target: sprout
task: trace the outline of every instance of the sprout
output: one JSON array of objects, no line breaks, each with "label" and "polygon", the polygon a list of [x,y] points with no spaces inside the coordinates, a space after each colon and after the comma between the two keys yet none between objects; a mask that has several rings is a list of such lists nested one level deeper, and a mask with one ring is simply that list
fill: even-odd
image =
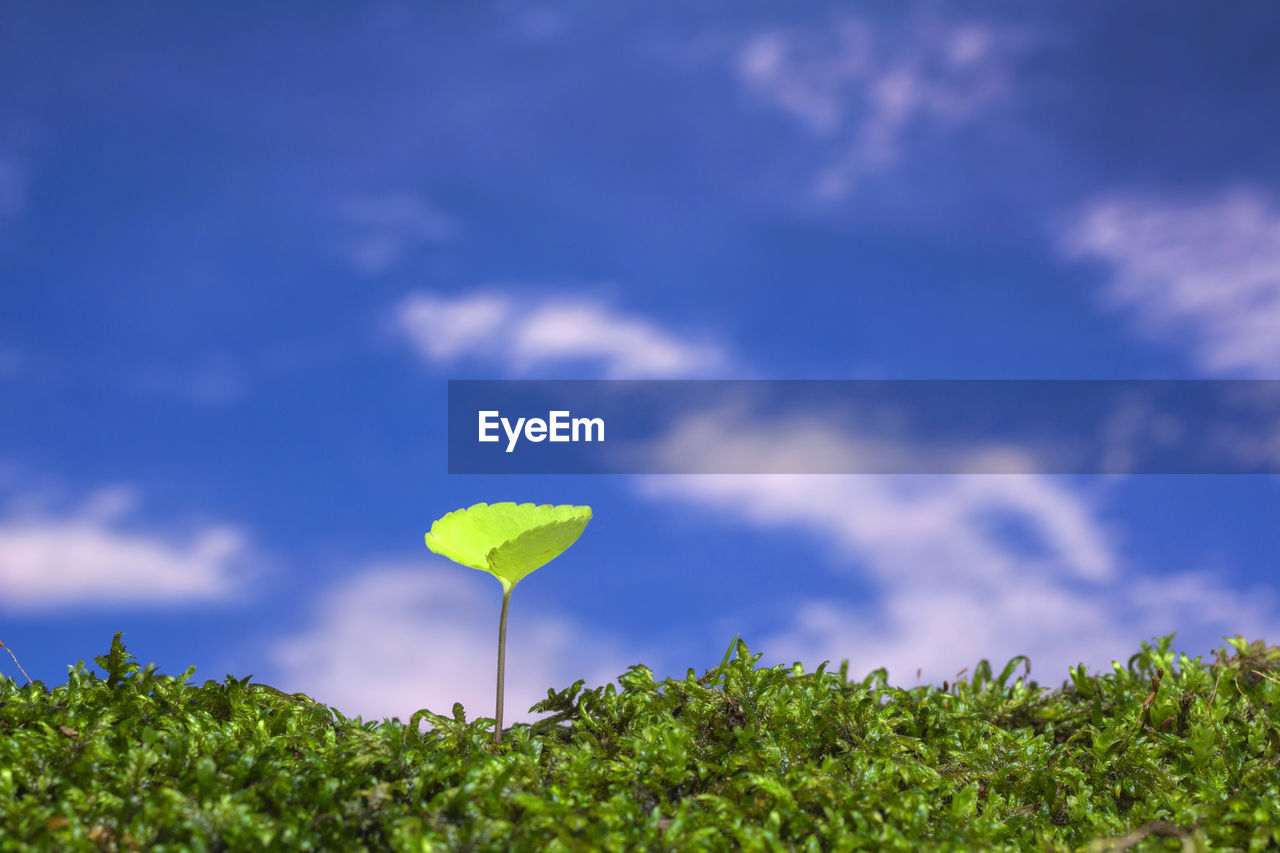
[{"label": "sprout", "polygon": [[458,563],[493,575],[503,584],[503,599],[499,628],[495,725],[495,743],[501,743],[503,706],[506,624],[510,593],[521,579],[560,555],[579,538],[592,516],[591,508],[586,506],[517,504],[507,502],[489,505],[482,503],[452,512],[435,521],[425,537],[428,549]]}]

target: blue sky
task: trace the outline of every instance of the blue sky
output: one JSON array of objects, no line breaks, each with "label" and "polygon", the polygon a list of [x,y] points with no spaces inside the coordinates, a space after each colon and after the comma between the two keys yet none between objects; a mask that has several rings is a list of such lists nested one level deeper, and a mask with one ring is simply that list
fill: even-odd
[{"label": "blue sky", "polygon": [[[1205,654],[1225,633],[1274,638],[1280,623],[1276,477],[449,477],[445,472],[445,389],[448,378],[1280,378],[1280,156],[1276,149],[1280,11],[1259,1],[1221,12],[1199,4],[1055,4],[1013,11],[990,4],[710,4],[654,10],[649,4],[263,4],[253,9],[145,4],[111,12],[81,4],[6,5],[0,35],[0,631],[33,677],[60,684],[67,664],[103,653],[117,630],[140,659],[205,678],[249,675],[371,718],[465,703],[470,714],[490,714],[499,584],[427,553],[421,536],[439,514],[482,500],[588,503],[596,515],[580,543],[512,596],[507,718],[580,676],[598,685],[642,661],[664,677],[713,666],[737,633],[771,664],[849,659],[855,673],[888,664],[894,681],[941,680],[982,658],[1031,654],[1035,677],[1057,684],[1069,664],[1127,658],[1140,640],[1175,630],[1184,649]],[[761,434],[734,438],[767,451]]]}]

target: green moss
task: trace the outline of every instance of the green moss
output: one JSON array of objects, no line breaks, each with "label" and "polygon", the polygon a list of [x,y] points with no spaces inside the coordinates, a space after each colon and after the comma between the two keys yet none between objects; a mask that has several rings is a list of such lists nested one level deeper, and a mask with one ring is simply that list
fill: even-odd
[{"label": "green moss", "polygon": [[586,691],[581,680],[534,706],[552,715],[536,724],[511,726],[500,746],[491,742],[493,718],[466,719],[458,704],[451,718],[420,710],[410,721],[368,722],[244,678],[192,685],[193,669],[174,678],[137,665],[116,636],[109,654],[98,658],[105,680],[78,664],[61,687],[0,681],[0,849],[5,850],[946,850],[1275,849],[1280,842],[1280,649],[1236,639],[1209,663],[1174,653],[1165,637],[1103,675],[1076,670],[1058,690],[1038,687],[1016,658],[996,676],[985,661],[956,685],[902,689],[888,685],[882,671],[852,682],[844,665],[836,672],[788,667],[761,668],[744,643],[735,642],[717,668],[656,684],[649,669],[635,665],[613,685]]}]

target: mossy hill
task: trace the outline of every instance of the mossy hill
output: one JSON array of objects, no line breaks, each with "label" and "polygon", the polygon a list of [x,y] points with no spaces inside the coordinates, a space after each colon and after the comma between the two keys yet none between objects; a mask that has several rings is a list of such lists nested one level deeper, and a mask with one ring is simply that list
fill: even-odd
[{"label": "mossy hill", "polygon": [[905,689],[888,685],[883,671],[851,681],[846,669],[759,668],[746,645],[736,641],[720,666],[656,684],[649,669],[638,664],[619,677],[622,688],[585,689],[581,680],[534,706],[552,716],[534,725],[514,724],[495,746],[491,718],[466,719],[459,705],[452,718],[421,710],[408,721],[368,722],[244,678],[193,684],[194,668],[175,678],[138,665],[117,638],[108,654],[96,659],[106,678],[78,663],[60,687],[0,680],[0,850],[119,850],[584,850],[1259,850],[1280,848],[1280,649],[1237,639],[1206,661],[1175,653],[1165,637],[1103,674],[1076,670],[1054,690],[1038,686],[1019,657],[995,673],[985,661],[956,683]]}]

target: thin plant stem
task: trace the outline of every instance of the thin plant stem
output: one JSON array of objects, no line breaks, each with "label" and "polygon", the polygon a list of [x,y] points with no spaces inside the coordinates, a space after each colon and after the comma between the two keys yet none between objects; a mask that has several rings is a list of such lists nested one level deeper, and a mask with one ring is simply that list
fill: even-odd
[{"label": "thin plant stem", "polygon": [[27,678],[29,684],[33,682],[22,667],[12,650],[1,641],[0,642],[0,648],[2,648],[9,653],[15,664],[24,677]]},{"label": "thin plant stem", "polygon": [[513,586],[509,587],[504,584],[504,593],[500,619],[498,648],[495,726],[494,743],[501,743],[503,716],[505,653],[507,616],[510,597]]}]

